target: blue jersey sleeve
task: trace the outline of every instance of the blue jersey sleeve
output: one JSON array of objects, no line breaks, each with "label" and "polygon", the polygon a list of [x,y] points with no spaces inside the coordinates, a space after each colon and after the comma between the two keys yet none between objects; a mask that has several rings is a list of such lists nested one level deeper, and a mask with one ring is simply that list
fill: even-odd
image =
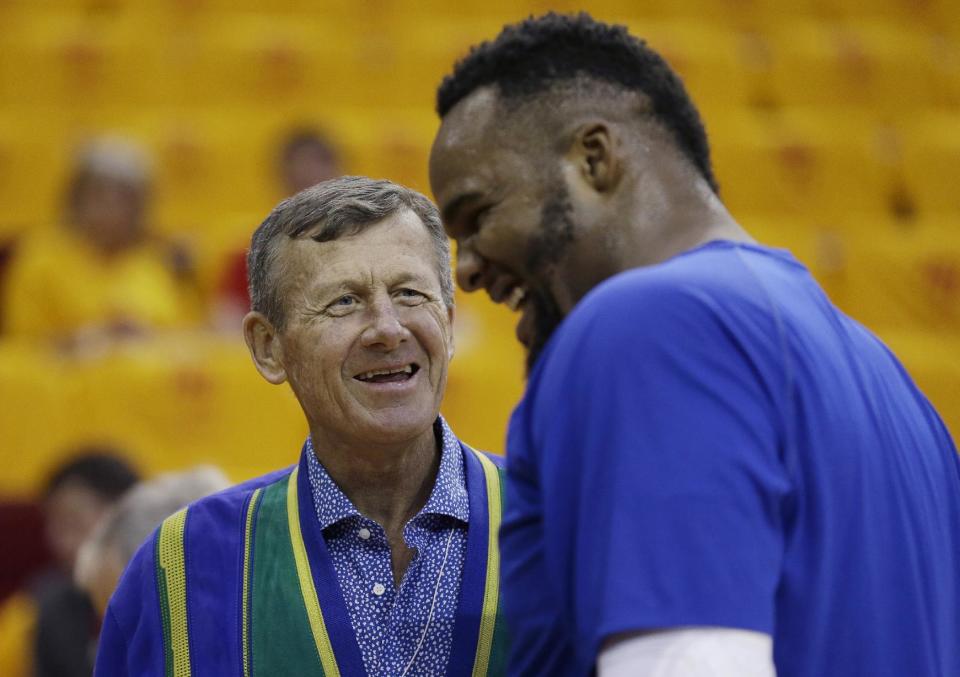
[{"label": "blue jersey sleeve", "polygon": [[154,571],[154,538],[150,538],[139,550],[124,572],[117,589],[110,600],[105,616],[98,647],[94,677],[123,677],[135,675],[139,677],[163,677],[165,673],[163,650],[163,631]]},{"label": "blue jersey sleeve", "polygon": [[779,455],[780,421],[775,402],[782,386],[782,366],[756,357],[777,352],[776,326],[766,318],[735,318],[703,292],[670,284],[613,282],[591,298],[569,318],[559,342],[550,346],[538,373],[534,373],[519,424],[526,429],[511,431],[522,450],[510,462],[515,494],[538,493],[520,504],[543,506],[528,517],[542,520],[544,574],[569,603],[570,628],[581,663],[591,666],[604,639],[616,633],[691,625],[736,627],[771,633],[774,622],[774,601],[784,546],[781,503],[789,493],[789,483]]}]

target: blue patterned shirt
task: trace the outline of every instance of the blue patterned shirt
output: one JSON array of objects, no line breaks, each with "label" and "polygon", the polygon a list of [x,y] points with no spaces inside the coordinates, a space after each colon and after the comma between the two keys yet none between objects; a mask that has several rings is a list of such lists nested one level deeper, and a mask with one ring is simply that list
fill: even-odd
[{"label": "blue patterned shirt", "polygon": [[416,553],[399,586],[394,587],[390,550],[383,527],[362,515],[336,484],[316,458],[311,439],[307,443],[309,479],[319,520],[358,643],[367,673],[373,677],[438,676],[446,674],[452,646],[454,624],[466,551],[469,504],[466,486],[464,463],[459,443],[444,420],[439,418],[434,428],[442,437],[440,465],[434,486],[426,504],[404,527],[404,540]]}]

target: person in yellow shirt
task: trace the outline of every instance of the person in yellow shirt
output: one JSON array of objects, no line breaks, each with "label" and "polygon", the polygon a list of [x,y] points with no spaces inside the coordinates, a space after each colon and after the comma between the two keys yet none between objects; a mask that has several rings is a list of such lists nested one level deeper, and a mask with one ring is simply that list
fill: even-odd
[{"label": "person in yellow shirt", "polygon": [[194,323],[198,316],[194,289],[185,256],[168,243],[164,243],[147,229],[145,219],[149,195],[150,179],[147,158],[138,148],[118,139],[95,139],[80,154],[66,190],[63,224],[28,234],[18,243],[5,288],[5,332],[12,338],[51,340],[65,347],[75,347],[94,342],[121,339]]}]

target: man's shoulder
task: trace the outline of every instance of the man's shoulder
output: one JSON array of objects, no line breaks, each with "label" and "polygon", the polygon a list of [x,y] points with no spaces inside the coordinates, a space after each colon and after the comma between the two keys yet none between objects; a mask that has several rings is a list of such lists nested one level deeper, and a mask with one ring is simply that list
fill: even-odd
[{"label": "man's shoulder", "polygon": [[234,485],[216,493],[202,498],[195,501],[188,506],[188,518],[203,515],[209,518],[221,517],[231,519],[237,512],[242,510],[256,490],[265,488],[290,476],[294,466],[290,466]]},{"label": "man's shoulder", "polygon": [[193,505],[199,505],[211,501],[222,501],[243,504],[252,493],[258,489],[263,488],[282,480],[290,475],[295,466],[292,465],[237,484],[199,500]]},{"label": "man's shoulder", "polygon": [[710,318],[719,326],[743,319],[772,313],[771,303],[782,288],[793,288],[800,279],[806,277],[805,268],[787,252],[759,246],[728,242],[714,242],[684,253],[659,264],[631,269],[610,277],[596,286],[577,304],[564,323],[564,333],[595,332],[599,328],[627,337],[636,331],[650,332],[661,339],[674,331],[686,332],[693,326]]},{"label": "man's shoulder", "polygon": [[483,451],[479,451],[480,455],[481,454],[489,460],[499,469],[505,468],[505,458],[501,455],[496,454],[491,452]]},{"label": "man's shoulder", "polygon": [[671,302],[678,299],[701,300],[714,296],[753,295],[760,277],[764,276],[765,268],[774,267],[802,271],[804,267],[786,252],[758,246],[749,246],[737,243],[717,242],[686,252],[658,264],[630,269],[613,276],[596,286],[579,304],[588,307],[630,302]]},{"label": "man's shoulder", "polygon": [[721,297],[723,292],[716,282],[701,274],[691,275],[670,266],[652,266],[629,270],[609,278],[592,289],[576,306],[565,320],[559,333],[563,336],[586,341],[585,348],[602,337],[617,338],[626,343],[636,340],[636,332],[651,333],[661,337],[670,332],[670,326],[678,322],[683,323],[700,314],[717,310],[715,300]]},{"label": "man's shoulder", "polygon": [[548,363],[562,372],[594,368],[597,359],[609,363],[611,368],[620,368],[629,356],[659,351],[682,352],[689,359],[702,352],[696,349],[706,346],[712,354],[727,347],[775,338],[775,325],[772,321],[772,297],[769,278],[785,275],[791,278],[805,269],[785,252],[727,242],[716,242],[682,254],[660,264],[627,270],[609,278],[592,289],[562,322],[531,375],[530,382],[535,382]]},{"label": "man's shoulder", "polygon": [[[240,554],[243,548],[244,513],[255,491],[285,479],[292,471],[292,466],[244,482],[198,500],[188,506],[179,536],[181,555],[184,559],[187,576],[193,583],[191,596],[201,595],[210,603],[229,599],[238,584]],[[104,657],[104,665],[110,664],[108,660],[127,660],[129,651],[147,656],[146,663],[162,667],[162,631],[158,589],[158,552],[161,527],[159,525],[138,550],[124,572],[108,607],[114,657]]]}]

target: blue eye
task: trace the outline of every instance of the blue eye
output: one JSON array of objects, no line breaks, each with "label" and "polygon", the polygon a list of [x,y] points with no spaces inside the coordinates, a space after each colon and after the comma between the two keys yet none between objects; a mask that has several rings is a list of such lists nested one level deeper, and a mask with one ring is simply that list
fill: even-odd
[{"label": "blue eye", "polygon": [[404,288],[396,291],[396,296],[407,303],[418,303],[423,301],[426,297],[426,295],[416,290],[408,288]]},{"label": "blue eye", "polygon": [[351,310],[357,303],[356,297],[349,295],[344,295],[335,300],[326,307],[327,312],[332,312],[336,314],[341,314]]}]

